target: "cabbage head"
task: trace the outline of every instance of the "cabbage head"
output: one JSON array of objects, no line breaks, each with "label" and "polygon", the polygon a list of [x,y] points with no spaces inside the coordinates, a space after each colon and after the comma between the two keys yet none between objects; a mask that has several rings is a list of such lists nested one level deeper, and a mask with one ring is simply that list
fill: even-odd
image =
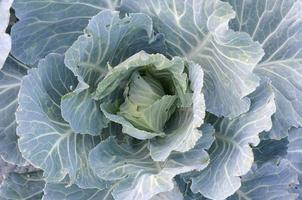
[{"label": "cabbage head", "polygon": [[194,200],[212,199],[217,200],[257,200],[270,199],[275,200],[302,199],[302,163],[302,0],[63,0],[0,0],[0,200]]}]

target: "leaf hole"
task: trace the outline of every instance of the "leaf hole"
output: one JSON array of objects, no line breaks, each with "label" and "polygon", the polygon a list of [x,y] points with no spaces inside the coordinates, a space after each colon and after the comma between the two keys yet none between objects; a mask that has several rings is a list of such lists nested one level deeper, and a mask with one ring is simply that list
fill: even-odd
[{"label": "leaf hole", "polygon": [[87,29],[84,29],[84,35],[89,38],[91,37],[91,33],[89,33]]},{"label": "leaf hole", "polygon": [[92,37],[91,36],[91,32],[90,34],[87,30],[84,30],[84,35],[88,38]]},{"label": "leaf hole", "polygon": [[109,30],[110,24],[106,24],[105,27],[108,31]]}]

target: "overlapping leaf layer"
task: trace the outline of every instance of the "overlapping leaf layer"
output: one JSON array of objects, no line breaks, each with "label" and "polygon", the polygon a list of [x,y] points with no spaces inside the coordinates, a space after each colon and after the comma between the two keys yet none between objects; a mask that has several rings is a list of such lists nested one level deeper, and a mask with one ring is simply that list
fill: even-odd
[{"label": "overlapping leaf layer", "polygon": [[60,200],[167,200],[238,199],[255,200],[270,199],[275,200],[302,199],[302,188],[302,73],[302,0],[111,0],[0,0],[0,182],[0,200]]}]

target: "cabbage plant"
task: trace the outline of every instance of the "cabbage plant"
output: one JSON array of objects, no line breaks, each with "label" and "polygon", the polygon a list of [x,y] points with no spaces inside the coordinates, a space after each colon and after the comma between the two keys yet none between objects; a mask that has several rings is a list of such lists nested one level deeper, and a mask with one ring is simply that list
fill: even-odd
[{"label": "cabbage plant", "polygon": [[302,163],[302,0],[113,0],[9,0],[0,0],[0,183],[0,200],[62,200],[200,200],[205,199],[224,200],[301,199]]}]

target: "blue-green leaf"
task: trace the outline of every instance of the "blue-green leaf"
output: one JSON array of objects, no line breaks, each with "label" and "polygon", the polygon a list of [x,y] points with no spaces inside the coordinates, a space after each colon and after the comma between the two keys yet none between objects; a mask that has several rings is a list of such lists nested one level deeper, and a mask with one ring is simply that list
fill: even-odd
[{"label": "blue-green leaf", "polygon": [[275,95],[277,108],[276,113],[273,117],[273,127],[270,133],[272,139],[279,139],[288,135],[288,132],[291,126],[297,127],[302,125],[302,86],[301,82],[302,76],[302,0],[256,0],[252,1],[228,0],[233,6],[236,11],[237,15],[236,19],[232,21],[231,26],[234,30],[244,31],[250,34],[254,41],[259,41],[265,51],[265,55],[260,63],[255,69],[256,74],[263,78],[268,77],[271,81]]},{"label": "blue-green leaf", "polygon": [[206,200],[208,199],[204,197],[199,193],[193,193],[190,188],[191,186],[191,181],[189,181],[187,182],[186,178],[181,175],[177,176],[176,175],[175,179],[179,188],[179,189],[183,195],[183,199],[186,200]]},{"label": "blue-green leaf", "polygon": [[[0,31],[0,69],[2,68],[9,53],[11,48],[11,39],[9,35],[5,33],[1,33]],[[1,9],[0,12],[2,12]]]},{"label": "blue-green leaf", "polygon": [[174,183],[174,188],[172,190],[165,192],[160,193],[152,197],[150,200],[183,200],[183,195],[180,191],[177,185],[175,184]]},{"label": "blue-green leaf", "polygon": [[39,172],[26,173],[22,174],[16,173],[10,173],[6,178],[2,184],[0,188],[0,199],[3,200],[38,200],[42,198],[43,194],[43,190],[45,183],[42,177],[42,171],[37,171]]},{"label": "blue-green leaf", "polygon": [[260,166],[265,163],[270,161],[274,163],[280,162],[278,161],[286,156],[288,147],[287,148],[288,143],[289,143],[287,138],[284,138],[280,140],[266,139],[261,140],[261,141],[257,146],[253,148],[254,158],[255,156],[255,162],[256,162],[258,166]]},{"label": "blue-green leaf", "polygon": [[5,161],[0,157],[0,184],[2,183],[3,179],[5,179],[9,174],[10,173],[14,172],[19,173],[24,173],[37,171],[37,169],[32,166],[29,165],[25,166],[19,166],[9,163]]},{"label": "blue-green leaf", "polygon": [[0,23],[0,34],[5,33],[7,27],[9,23],[10,13],[10,11],[9,11],[12,4],[13,0],[7,0],[5,1],[1,0],[0,5],[0,12],[1,10],[0,15],[1,20]]},{"label": "blue-green leaf", "polygon": [[[191,185],[192,181],[191,180],[191,176],[195,173],[199,173],[195,171],[194,171],[183,174],[179,175],[178,175],[174,178],[176,182],[179,189],[183,195],[183,199],[186,200],[203,200],[207,198],[203,197],[200,193],[193,193],[191,190]],[[194,148],[200,149],[201,148],[207,150],[209,149],[212,144],[214,140],[214,138],[215,130],[213,126],[209,124],[204,124],[201,129],[203,135],[202,136],[197,142]]]},{"label": "blue-green leaf", "polygon": [[214,137],[215,131],[214,127],[211,124],[205,123],[201,126],[202,136],[197,142],[194,148],[201,148],[206,149],[208,150],[211,146],[215,139]]},{"label": "blue-green leaf", "polygon": [[[104,78],[107,73],[109,68],[118,64],[140,50],[145,50],[151,52],[163,52],[165,48],[160,35],[154,36],[151,18],[143,14],[134,14],[120,19],[119,12],[107,10],[101,12],[92,18],[85,30],[85,34],[79,37],[77,41],[67,50],[66,54],[65,63],[74,73],[78,78],[82,87],[78,88],[76,93],[67,95],[63,100],[63,105],[70,105],[70,100],[78,106],[62,106],[64,120],[68,121],[75,130],[82,133],[97,134],[106,126],[106,120],[99,108],[99,103],[90,98],[91,94],[97,86],[98,83]],[[84,116],[91,116],[85,120],[80,120],[79,117],[74,118],[73,114],[79,112]],[[88,90],[78,94],[80,92],[90,86],[89,92]]]},{"label": "blue-green leaf", "polygon": [[12,29],[12,52],[14,56],[24,63],[32,65],[36,63],[39,59],[44,58],[47,54],[55,52],[58,53],[63,53],[77,39],[79,35],[83,34],[83,30],[88,23],[88,20],[102,10],[107,9],[115,9],[119,4],[119,0],[76,0],[78,1],[68,0],[63,1],[59,0],[15,0],[13,6],[16,12],[16,15],[19,21]]},{"label": "blue-green leaf", "polygon": [[164,192],[172,190],[174,186],[173,179],[175,175],[193,170],[202,170],[208,163],[208,154],[202,149],[193,149],[184,153],[171,153],[165,162],[157,162],[153,161],[147,147],[147,143],[143,143],[135,145],[123,144],[118,144],[114,137],[111,137],[103,141],[90,152],[90,162],[94,170],[98,175],[99,177],[109,181],[116,181],[115,186],[112,191],[113,197],[117,200],[134,200],[149,199],[155,195]]},{"label": "blue-green leaf", "polygon": [[289,141],[287,158],[291,161],[291,165],[298,175],[299,183],[300,185],[296,186],[297,190],[299,194],[299,198],[302,198],[302,186],[301,188],[302,178],[302,134],[302,128],[292,128],[289,133],[288,141],[289,139]]},{"label": "blue-green leaf", "polygon": [[[148,52],[157,52],[161,53],[165,50],[161,35],[154,36],[154,33],[151,18],[144,14],[132,14],[120,19],[119,12],[115,11],[105,10],[92,18],[85,30],[85,34],[79,37],[77,41],[70,47],[66,53],[65,63],[68,68],[70,68],[79,79],[80,80],[89,85],[86,87],[96,88],[98,83],[102,80],[107,73],[109,68],[117,65],[124,60],[141,50],[145,50]],[[156,48],[153,51],[152,48]]]},{"label": "blue-green leaf", "polygon": [[93,100],[89,90],[86,90],[79,93],[75,92],[67,93],[69,94],[64,95],[61,101],[62,117],[63,115],[64,120],[68,121],[71,127],[75,133],[87,134],[96,135],[100,135],[102,129],[107,126],[108,120],[104,116],[101,111],[99,102]]},{"label": "blue-green leaf", "polygon": [[298,183],[297,176],[293,169],[290,167],[290,163],[286,160],[281,160],[279,164],[276,164],[269,162],[260,167],[258,167],[255,165],[249,173],[242,177],[242,185],[238,191],[232,196],[226,199],[229,200],[264,200],[280,200],[297,199],[297,194],[291,193],[290,190],[292,184]]},{"label": "blue-green leaf", "polygon": [[7,34],[6,33],[6,29],[8,25],[9,21],[10,11],[9,12],[13,0],[1,0],[0,3],[0,45],[0,69],[2,68],[9,53],[11,48],[11,39],[9,35]]},{"label": "blue-green leaf", "polygon": [[18,143],[23,156],[33,165],[44,170],[44,175],[47,182],[60,182],[68,173],[71,183],[75,183],[82,187],[95,187],[104,188],[104,182],[95,175],[89,166],[87,158],[89,151],[100,141],[100,137],[94,137],[90,135],[77,134],[73,132],[68,123],[62,119],[60,104],[62,96],[70,92],[78,83],[76,78],[70,70],[64,66],[64,57],[57,54],[51,54],[39,62],[38,68],[29,70],[28,75],[24,77],[19,95],[19,106],[16,114],[18,126],[17,131],[19,138]]},{"label": "blue-green leaf", "polygon": [[154,27],[159,33],[163,33],[165,37],[167,46],[168,54],[174,56],[182,56],[192,60],[201,65],[205,73],[205,98],[207,110],[219,116],[223,116],[234,117],[249,110],[250,101],[246,96],[255,90],[258,84],[258,78],[251,72],[255,66],[263,56],[263,51],[258,43],[252,41],[248,34],[236,32],[228,29],[228,21],[236,15],[229,4],[221,2],[217,0],[205,0],[201,1],[187,0],[189,1],[177,0],[172,1],[166,0],[122,0],[121,5],[122,10],[128,12],[140,12],[145,13],[151,16],[154,22]]},{"label": "blue-green leaf", "polygon": [[86,189],[80,188],[76,185],[75,184],[71,185],[69,185],[69,181],[65,180],[59,183],[46,183],[44,190],[44,195],[42,199],[43,200],[114,200],[111,194],[109,193],[111,192],[110,188],[108,189]]},{"label": "blue-green leaf", "polygon": [[248,172],[252,165],[254,159],[252,149],[250,145],[256,146],[260,142],[259,139],[258,134],[263,131],[268,131],[271,127],[271,116],[275,111],[274,96],[271,89],[267,83],[260,86],[254,93],[249,96],[252,102],[250,111],[233,119],[224,118],[217,120],[214,125],[216,131],[215,136],[215,141],[209,150],[210,158],[211,161],[207,168],[200,172],[193,175],[191,188],[194,193],[200,192],[204,197],[215,199],[224,199],[233,194],[241,185],[239,176],[243,175]]},{"label": "blue-green leaf", "polygon": [[22,77],[26,74],[28,67],[19,62],[15,58],[10,55],[7,59],[0,73],[0,135],[0,154],[2,158],[11,163],[20,165],[24,165],[25,161],[22,156],[17,145],[17,140],[16,129],[17,125],[15,119],[15,112],[17,109],[18,104],[17,99],[21,82]]}]

